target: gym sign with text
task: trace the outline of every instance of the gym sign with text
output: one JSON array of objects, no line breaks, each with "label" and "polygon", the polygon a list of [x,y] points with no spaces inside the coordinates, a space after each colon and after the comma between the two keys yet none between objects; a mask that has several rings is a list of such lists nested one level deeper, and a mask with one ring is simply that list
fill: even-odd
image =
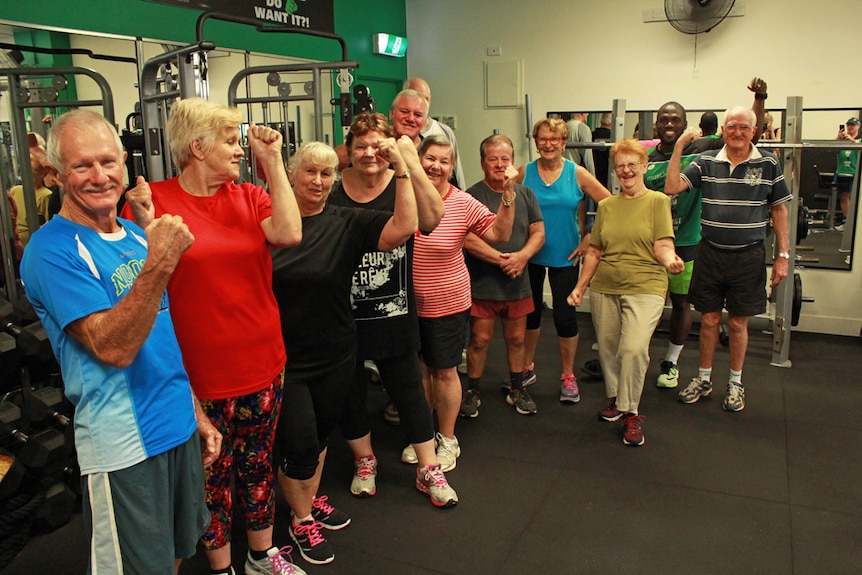
[{"label": "gym sign with text", "polygon": [[301,30],[310,30],[329,33],[334,33],[334,17],[333,0],[149,0],[154,2],[220,13],[258,20],[263,24],[289,27]]}]

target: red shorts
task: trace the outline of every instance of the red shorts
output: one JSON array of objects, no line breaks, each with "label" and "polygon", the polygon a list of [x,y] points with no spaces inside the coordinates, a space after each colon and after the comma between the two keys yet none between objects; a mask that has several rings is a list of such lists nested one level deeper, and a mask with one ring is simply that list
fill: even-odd
[{"label": "red shorts", "polygon": [[490,300],[473,300],[470,315],[477,318],[484,319],[493,319],[497,317],[508,319],[515,319],[523,317],[534,311],[534,305],[532,296],[528,296],[523,298],[515,300],[498,301]]}]

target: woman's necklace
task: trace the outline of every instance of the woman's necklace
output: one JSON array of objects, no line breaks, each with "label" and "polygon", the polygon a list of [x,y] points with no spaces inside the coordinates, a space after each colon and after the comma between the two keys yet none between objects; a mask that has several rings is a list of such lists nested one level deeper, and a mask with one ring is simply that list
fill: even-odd
[{"label": "woman's necklace", "polygon": [[552,184],[556,181],[560,174],[564,165],[564,159],[559,157],[559,161],[555,161],[555,165],[548,167],[541,159],[537,162],[540,178],[548,185]]}]

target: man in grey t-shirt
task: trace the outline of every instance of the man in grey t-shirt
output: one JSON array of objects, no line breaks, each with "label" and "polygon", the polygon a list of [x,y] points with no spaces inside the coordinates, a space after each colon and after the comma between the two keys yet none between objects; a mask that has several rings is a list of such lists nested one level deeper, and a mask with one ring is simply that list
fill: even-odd
[{"label": "man in grey t-shirt", "polygon": [[481,162],[485,178],[466,191],[495,213],[500,208],[504,190],[513,190],[515,194],[510,207],[516,211],[510,241],[490,245],[471,233],[465,240],[466,260],[472,285],[471,333],[467,351],[468,388],[463,397],[460,415],[467,417],[477,417],[480,403],[480,381],[486,361],[488,345],[493,336],[496,317],[501,318],[506,346],[509,371],[507,402],[515,407],[518,413],[526,415],[536,413],[536,406],[524,387],[535,381],[535,375],[529,380],[523,371],[526,318],[533,309],[532,294],[526,265],[544,244],[544,225],[538,202],[531,189],[516,182],[517,170],[513,164],[513,144],[508,137],[496,134],[484,139],[480,146]]}]

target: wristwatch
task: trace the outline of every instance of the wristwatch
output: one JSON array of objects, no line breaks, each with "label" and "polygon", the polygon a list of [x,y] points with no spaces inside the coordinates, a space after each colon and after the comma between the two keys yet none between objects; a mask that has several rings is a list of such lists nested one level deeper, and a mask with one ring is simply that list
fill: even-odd
[{"label": "wristwatch", "polygon": [[790,259],[790,254],[787,252],[779,252],[777,255],[779,258]]},{"label": "wristwatch", "polygon": [[405,169],[404,173],[400,175],[395,175],[396,178],[401,179],[410,179],[410,174],[409,170]]}]

